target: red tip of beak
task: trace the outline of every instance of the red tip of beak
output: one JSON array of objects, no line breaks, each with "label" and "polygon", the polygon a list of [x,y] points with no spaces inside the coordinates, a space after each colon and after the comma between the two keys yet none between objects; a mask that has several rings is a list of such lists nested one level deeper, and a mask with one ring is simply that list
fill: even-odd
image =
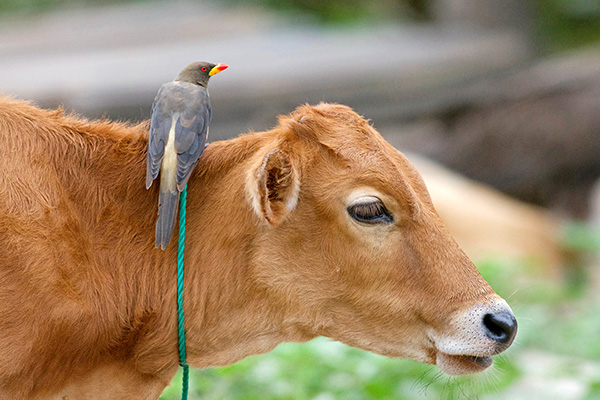
[{"label": "red tip of beak", "polygon": [[226,64],[222,64],[220,63],[217,65],[217,69],[220,71],[222,71],[228,68],[229,66]]}]

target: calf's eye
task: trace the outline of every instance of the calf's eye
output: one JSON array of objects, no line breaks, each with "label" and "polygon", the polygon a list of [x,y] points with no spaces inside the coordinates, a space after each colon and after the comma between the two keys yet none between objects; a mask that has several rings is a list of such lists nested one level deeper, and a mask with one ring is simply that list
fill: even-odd
[{"label": "calf's eye", "polygon": [[347,208],[347,211],[352,218],[359,222],[372,224],[383,223],[393,223],[393,215],[388,211],[383,203],[378,199],[374,201],[359,202],[351,205]]}]

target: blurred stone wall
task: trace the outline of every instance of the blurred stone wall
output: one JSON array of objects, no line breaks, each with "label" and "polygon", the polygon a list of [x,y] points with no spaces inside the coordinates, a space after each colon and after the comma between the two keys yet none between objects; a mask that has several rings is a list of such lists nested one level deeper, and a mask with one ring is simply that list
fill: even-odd
[{"label": "blurred stone wall", "polygon": [[415,121],[402,132],[393,132],[393,143],[399,147],[413,150],[439,161],[443,164],[476,180],[487,183],[513,196],[529,202],[549,207],[568,217],[585,218],[588,214],[592,186],[600,176],[600,47],[546,59],[498,77],[481,81],[465,92],[464,98],[442,112]]}]

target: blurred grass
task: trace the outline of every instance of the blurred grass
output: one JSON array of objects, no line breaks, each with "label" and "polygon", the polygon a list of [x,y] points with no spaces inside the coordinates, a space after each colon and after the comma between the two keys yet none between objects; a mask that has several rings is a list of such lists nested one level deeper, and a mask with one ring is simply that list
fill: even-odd
[{"label": "blurred grass", "polygon": [[[596,293],[592,277],[598,273],[594,267],[567,269],[562,279],[544,277],[543,268],[530,259],[518,263],[493,259],[480,262],[477,267],[499,295],[507,299],[519,321],[519,331],[514,345],[504,355],[496,356],[493,369],[474,376],[451,377],[441,374],[436,367],[420,364],[410,360],[392,359],[356,349],[322,338],[303,344],[282,344],[271,353],[250,357],[232,366],[192,372],[190,399],[273,400],[298,400],[453,399],[533,399],[541,398],[548,399],[600,399],[600,297]],[[600,251],[600,235],[584,225],[572,224],[566,228],[565,243],[569,246],[585,250],[591,253]],[[161,395],[161,400],[174,400],[180,397],[181,377],[179,372],[170,387]],[[563,385],[571,390],[567,395],[559,394]],[[536,384],[546,388],[551,394],[544,394]]]},{"label": "blurred grass", "polygon": [[586,46],[592,43],[600,41],[600,0],[538,0],[536,1],[539,12],[539,18],[538,35],[542,41],[541,45],[546,51],[554,52]]},{"label": "blurred grass", "polygon": [[29,15],[49,12],[58,9],[66,9],[80,7],[89,7],[116,4],[154,1],[156,0],[0,0],[0,14],[15,15]]},{"label": "blurred grass", "polygon": [[[269,354],[250,357],[230,367],[193,372],[190,399],[272,400],[304,400],[315,399],[319,400],[420,399],[427,398],[440,399],[452,399],[495,392],[498,387],[509,385],[518,375],[506,358],[497,359],[496,370],[483,376],[454,378],[442,375],[435,367],[424,365],[408,360],[392,359],[355,349],[320,337],[304,345],[294,344],[283,344]],[[181,376],[179,372],[171,385],[160,398],[164,400],[174,400],[180,398]]]}]

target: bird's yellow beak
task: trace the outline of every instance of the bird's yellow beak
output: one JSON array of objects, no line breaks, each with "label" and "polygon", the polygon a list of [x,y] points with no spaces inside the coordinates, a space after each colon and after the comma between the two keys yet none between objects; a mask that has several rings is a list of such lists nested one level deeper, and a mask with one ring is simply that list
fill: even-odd
[{"label": "bird's yellow beak", "polygon": [[211,76],[215,75],[224,70],[228,68],[228,65],[220,63],[213,67],[209,73],[209,76]]}]

